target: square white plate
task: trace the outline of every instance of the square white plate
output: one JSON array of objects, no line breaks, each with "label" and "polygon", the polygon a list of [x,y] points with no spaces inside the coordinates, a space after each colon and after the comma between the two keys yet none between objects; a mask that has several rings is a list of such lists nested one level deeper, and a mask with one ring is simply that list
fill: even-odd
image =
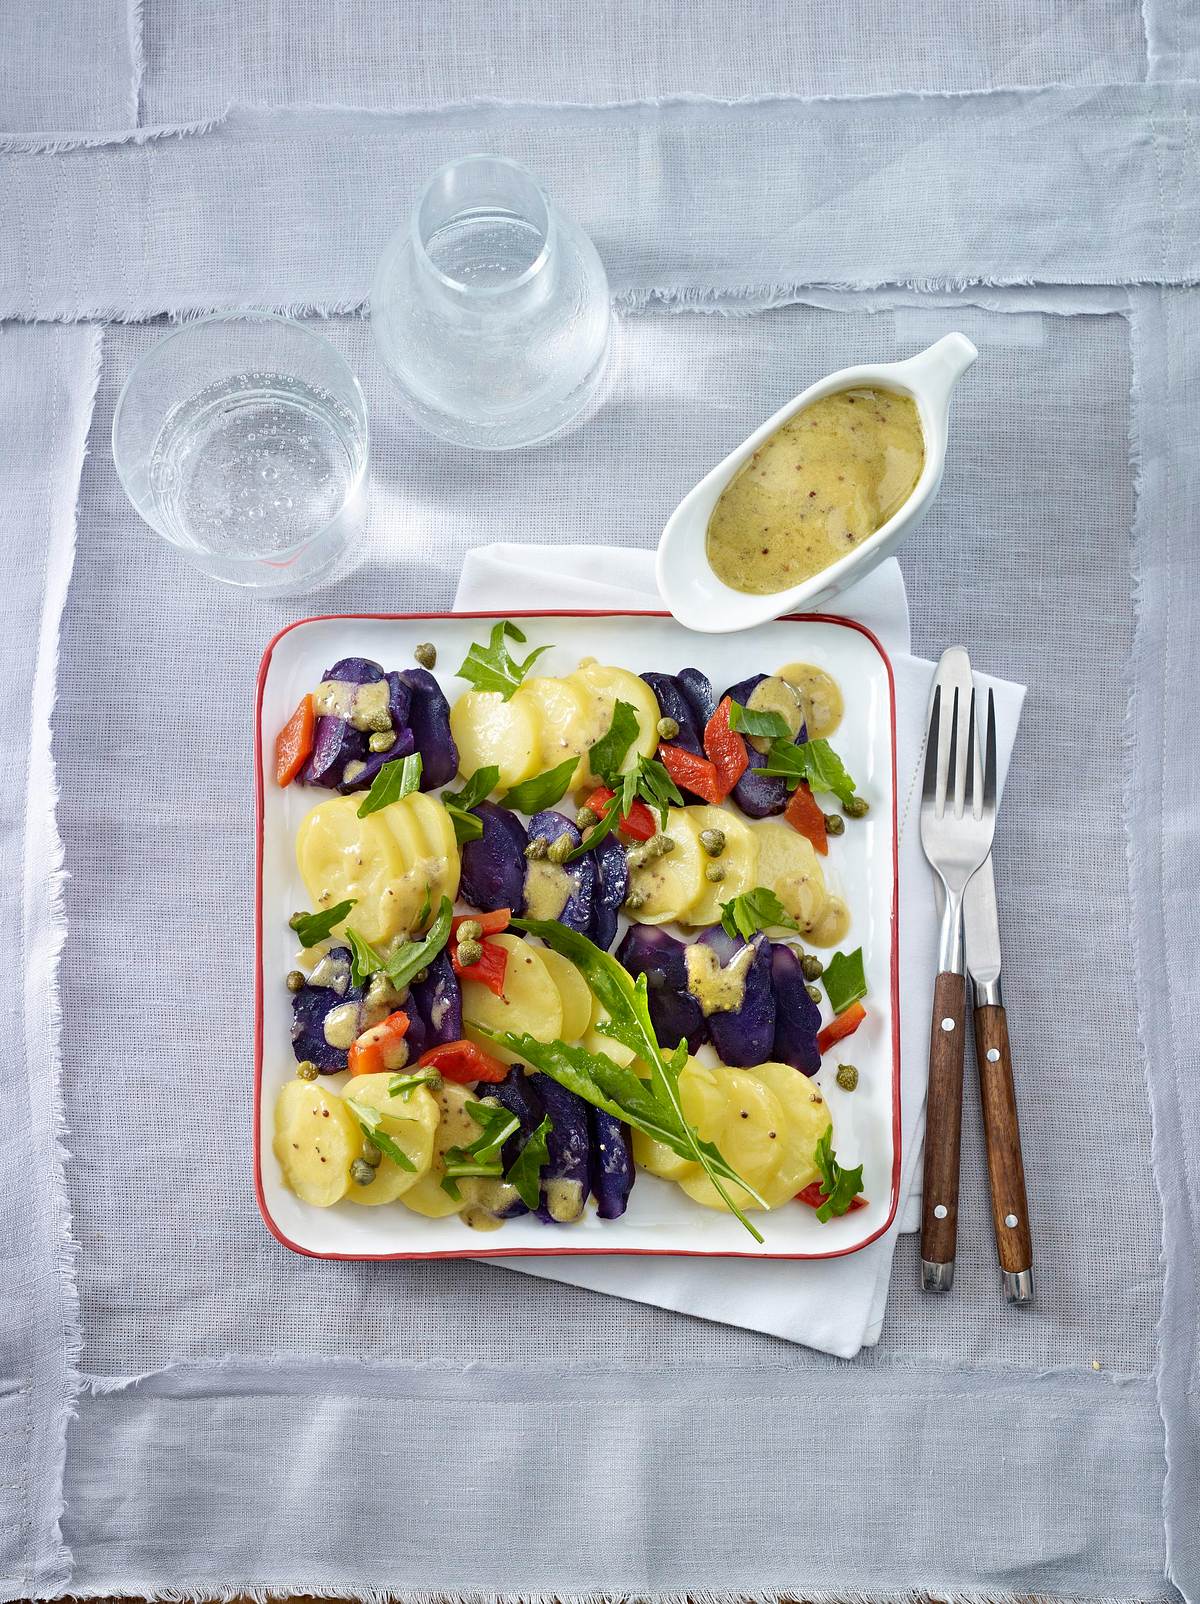
[{"label": "square white plate", "polygon": [[[657,613],[534,613],[326,617],[300,621],[281,632],[266,649],[259,674],[256,723],[256,768],[258,809],[255,1180],[263,1220],[281,1243],[302,1254],[355,1260],[580,1253],[686,1254],[819,1259],[857,1251],[886,1230],[896,1213],[899,1178],[899,1057],[894,687],[887,655],[867,630],[845,619],[807,617],[779,620],[729,636],[697,635]],[[311,1207],[285,1188],[271,1146],[273,1109],[279,1087],[294,1074],[290,998],[283,983],[298,946],[287,919],[308,900],[295,863],[294,840],[302,816],[328,793],[296,785],[281,790],[272,780],[275,734],[333,661],[350,654],[374,658],[389,669],[410,666],[416,643],[431,639],[438,649],[437,676],[451,703],[466,686],[453,672],[474,640],[488,636],[477,620],[506,616],[520,621],[532,646],[554,643],[538,662],[538,673],[566,673],[587,655],[639,672],[701,667],[717,689],[799,659],[827,668],[842,687],[846,712],[834,744],[872,808],[866,820],[853,822],[825,860],[826,878],[846,899],[853,917],[846,948],[863,947],[868,987],[868,1015],[846,1052],[861,1071],[858,1089],[846,1094],[835,1083],[837,1053],[830,1054],[816,1081],[831,1105],[837,1154],[843,1165],[863,1164],[867,1207],[823,1224],[801,1203],[753,1216],[766,1241],[759,1247],[734,1217],[696,1205],[674,1184],[640,1172],[623,1218],[601,1222],[591,1210],[573,1226],[548,1226],[531,1215],[506,1222],[502,1230],[482,1236],[455,1216],[433,1221],[402,1208]]]}]

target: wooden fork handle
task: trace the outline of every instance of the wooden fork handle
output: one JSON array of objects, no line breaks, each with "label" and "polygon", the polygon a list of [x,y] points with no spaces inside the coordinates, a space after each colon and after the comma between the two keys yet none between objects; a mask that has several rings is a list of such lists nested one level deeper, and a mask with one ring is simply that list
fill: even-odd
[{"label": "wooden fork handle", "polygon": [[1018,1118],[1006,1015],[1002,1004],[978,1007],[974,1013],[975,1038],[996,1245],[1008,1301],[1023,1304],[1033,1301],[1032,1252]]},{"label": "wooden fork handle", "polygon": [[942,971],[935,980],[931,1025],[921,1233],[922,1285],[928,1291],[947,1291],[952,1284],[956,1249],[966,1002],[966,983],[963,975]]}]

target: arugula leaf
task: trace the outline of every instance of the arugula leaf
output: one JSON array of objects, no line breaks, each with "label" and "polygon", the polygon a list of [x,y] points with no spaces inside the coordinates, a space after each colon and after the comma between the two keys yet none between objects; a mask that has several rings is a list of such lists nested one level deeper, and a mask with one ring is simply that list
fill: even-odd
[{"label": "arugula leaf", "polygon": [[606,733],[589,748],[589,765],[593,773],[615,789],[623,762],[631,745],[641,731],[636,711],[632,704],[617,699],[614,706],[611,723]]},{"label": "arugula leaf", "polygon": [[759,773],[784,777],[793,789],[802,780],[807,780],[813,790],[832,793],[844,804],[852,800],[855,794],[855,785],[835,751],[824,738],[817,738],[797,745],[781,740],[772,740],[765,762]]},{"label": "arugula leaf", "polygon": [[444,947],[449,938],[453,915],[453,904],[444,895],[440,901],[438,914],[423,939],[415,942],[406,942],[389,956],[383,966],[383,971],[396,990],[403,990],[422,969],[426,968]]},{"label": "arugula leaf", "polygon": [[451,818],[458,843],[481,839],[483,832],[482,822],[470,810],[486,799],[496,787],[499,777],[499,768],[496,764],[477,768],[458,793],[442,792],[441,800]]},{"label": "arugula leaf", "polygon": [[416,1169],[415,1164],[387,1132],[382,1129],[382,1115],[376,1110],[351,1098],[345,1098],[367,1137],[388,1157],[402,1169],[412,1172]]},{"label": "arugula leaf", "polygon": [[481,1135],[466,1147],[457,1146],[449,1148],[444,1155],[445,1173],[451,1180],[467,1177],[499,1177],[502,1173],[501,1150],[505,1141],[519,1130],[519,1119],[507,1109],[491,1104],[473,1101],[465,1104],[465,1109],[481,1128]]},{"label": "arugula leaf", "polygon": [[347,899],[328,909],[318,913],[297,912],[288,923],[303,947],[310,948],[329,936],[333,928],[347,916],[356,904],[354,899]]},{"label": "arugula leaf", "polygon": [[830,1130],[826,1130],[818,1141],[813,1155],[821,1176],[821,1186],[826,1200],[816,1209],[816,1217],[823,1224],[831,1217],[844,1215],[853,1201],[863,1190],[862,1180],[863,1168],[861,1164],[852,1170],[845,1169],[838,1162],[832,1148]]},{"label": "arugula leaf", "polygon": [[862,947],[847,955],[838,951],[825,967],[821,979],[835,1014],[840,1014],[853,1003],[866,995],[868,989],[865,977]]},{"label": "arugula leaf", "polygon": [[557,803],[568,790],[572,776],[578,764],[578,757],[570,756],[553,769],[533,777],[513,787],[500,799],[501,805],[528,815],[532,815]]},{"label": "arugula leaf", "polygon": [[505,643],[506,637],[521,643],[526,643],[526,635],[508,619],[493,625],[488,645],[472,644],[457,674],[479,690],[498,693],[506,702],[514,694],[537,657],[551,648],[547,645],[538,647],[522,662],[516,661],[510,654]]},{"label": "arugula leaf", "polygon": [[777,927],[799,931],[799,926],[783,906],[775,892],[765,887],[760,886],[721,904],[721,925],[729,936],[740,936],[748,942],[757,931]]},{"label": "arugula leaf", "polygon": [[729,726],[731,730],[759,737],[772,737],[790,741],[792,733],[783,715],[767,710],[753,710],[732,700],[730,707]]},{"label": "arugula leaf", "polygon": [[351,978],[353,986],[364,986],[372,975],[385,969],[386,962],[380,953],[354,930],[348,926],[345,933],[347,943],[351,950]]},{"label": "arugula leaf", "polygon": [[439,1072],[431,1067],[404,1074],[394,1074],[389,1082],[388,1093],[391,1097],[401,1097],[406,1103],[414,1090],[440,1080]]},{"label": "arugula leaf", "polygon": [[629,1068],[623,1068],[605,1055],[557,1042],[543,1043],[528,1035],[482,1031],[489,1039],[509,1047],[520,1060],[541,1069],[588,1101],[672,1147],[676,1153],[701,1165],[728,1208],[758,1242],[763,1238],[730,1195],[726,1181],[740,1187],[761,1205],[763,1201],[729,1164],[714,1143],[701,1139],[682,1113],[678,1081],[687,1054],[666,1057],[657,1040],[650,1017],[647,978],[642,974],[635,982],[618,961],[582,935],[552,920],[514,919],[514,926],[534,935],[573,963],[608,1016],[605,1033],[629,1048],[649,1069],[649,1081],[643,1081]]},{"label": "arugula leaf", "polygon": [[669,805],[684,806],[684,798],[661,761],[640,756],[636,768],[622,778],[622,812],[627,813],[635,798],[640,797],[659,817],[660,827],[665,828]]},{"label": "arugula leaf", "polygon": [[536,1209],[540,1199],[540,1176],[542,1167],[549,1161],[547,1138],[553,1127],[547,1115],[528,1137],[504,1178],[510,1184],[514,1186],[525,1205],[531,1210]]},{"label": "arugula leaf", "polygon": [[364,818],[418,790],[422,772],[422,758],[420,752],[414,752],[399,760],[385,764],[377,774],[369,791],[357,810],[357,817]]}]

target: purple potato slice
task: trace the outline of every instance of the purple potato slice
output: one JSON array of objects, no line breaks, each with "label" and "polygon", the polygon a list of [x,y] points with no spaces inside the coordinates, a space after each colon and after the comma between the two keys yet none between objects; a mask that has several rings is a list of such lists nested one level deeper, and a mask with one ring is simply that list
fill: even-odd
[{"label": "purple potato slice", "polygon": [[[502,1147],[502,1162],[506,1173],[517,1159],[526,1141],[540,1123],[545,1113],[544,1106],[523,1066],[513,1065],[504,1082],[479,1088],[480,1095],[492,1099],[517,1117],[521,1127]],[[496,1212],[496,1218],[513,1218],[530,1212],[526,1204],[518,1196]]]},{"label": "purple potato slice", "polygon": [[528,834],[518,815],[496,803],[486,801],[471,810],[483,825],[483,834],[479,839],[464,843],[461,855],[461,897],[472,906],[486,912],[505,907],[517,911],[523,906]]},{"label": "purple potato slice", "polygon": [[539,1218],[549,1223],[570,1223],[581,1217],[590,1192],[588,1104],[547,1075],[537,1072],[529,1078],[552,1124],[547,1140],[548,1160],[542,1171],[542,1200],[537,1211]]},{"label": "purple potato slice", "polygon": [[[744,973],[744,983],[740,1001],[735,1009],[709,1012],[706,1017],[712,1043],[723,1063],[737,1067],[749,1067],[769,1060],[773,1049],[775,1028],[775,1000],[771,980],[771,945],[760,932],[753,939],[754,955]],[[711,949],[724,969],[748,945],[739,937],[731,937],[718,925],[705,933],[698,943]]]},{"label": "purple potato slice", "polygon": [[[340,991],[332,986],[315,985],[306,982],[305,986],[291,996],[292,1008],[291,1040],[297,1062],[310,1061],[325,1075],[344,1071],[348,1064],[348,1050],[330,1045],[325,1038],[324,1029],[326,1018],[333,1009],[348,1003],[363,1003],[363,988],[351,985]],[[344,961],[348,968],[351,960],[350,949],[336,946],[326,955],[331,959]]]},{"label": "purple potato slice", "polygon": [[420,789],[425,792],[448,784],[458,773],[458,751],[451,732],[449,706],[435,677],[421,667],[401,672],[399,677],[407,687],[411,696],[407,719],[415,739],[416,749],[422,753],[423,767]]},{"label": "purple potato slice", "polygon": [[368,753],[363,761],[365,766],[349,780],[343,778],[336,788],[344,795],[368,790],[382,769],[392,762],[401,760],[415,750],[415,740],[411,729],[406,727],[398,730],[392,746],[382,753]]},{"label": "purple potato slice", "polygon": [[[560,912],[551,917],[568,928],[586,934],[591,927],[596,885],[596,862],[590,853],[561,867],[575,887]],[[529,821],[528,834],[530,842],[542,836],[549,844],[564,836],[569,837],[574,848],[581,844],[582,836],[574,822],[555,810],[549,809],[535,814]],[[528,864],[527,876],[535,872],[533,864]]]},{"label": "purple potato slice", "polygon": [[699,669],[688,667],[681,670],[674,678],[692,708],[694,723],[701,735],[717,705],[711,682]]},{"label": "purple potato slice", "polygon": [[702,740],[702,728],[697,728],[694,708],[674,676],[656,672],[645,672],[640,676],[653,690],[663,716],[673,719],[679,726],[679,732],[670,742],[698,756],[703,756]]},{"label": "purple potato slice", "polygon": [[772,1057],[808,1076],[815,1074],[820,1067],[821,1055],[817,1045],[817,1034],[821,1027],[820,1008],[810,997],[799,958],[792,948],[782,943],[772,943],[770,969],[775,1002],[775,1022]]},{"label": "purple potato slice", "polygon": [[785,812],[789,793],[783,777],[760,773],[768,758],[747,743],[748,766],[733,789],[732,796],[739,809],[750,818],[761,819]]},{"label": "purple potato slice", "polygon": [[375,661],[359,657],[348,657],[338,661],[323,675],[323,680],[362,685],[376,683],[386,677],[382,666]]},{"label": "purple potato slice", "polygon": [[597,1203],[597,1217],[607,1220],[619,1218],[625,1211],[636,1177],[631,1134],[628,1126],[605,1111],[590,1105],[588,1109],[590,1146],[590,1186]]},{"label": "purple potato slice", "polygon": [[591,927],[588,933],[592,941],[604,950],[609,950],[616,935],[618,926],[617,914],[628,892],[629,872],[625,850],[615,835],[609,835],[591,852],[596,864],[596,884]]},{"label": "purple potato slice", "polygon": [[368,734],[356,729],[346,721],[333,715],[320,715],[316,722],[313,750],[300,773],[299,780],[303,784],[335,789],[342,784],[344,770],[347,764],[354,761],[364,762],[369,755]]},{"label": "purple potato slice", "polygon": [[660,927],[631,924],[615,956],[631,976],[646,975],[651,1021],[660,1044],[669,1051],[686,1039],[689,1052],[694,1052],[708,1037],[708,1029],[699,1002],[687,990],[686,945]]},{"label": "purple potato slice", "polygon": [[461,1040],[464,1036],[460,986],[447,951],[443,949],[428,965],[425,980],[411,982],[410,997],[413,1009],[425,1023],[425,1050],[430,1047]]}]

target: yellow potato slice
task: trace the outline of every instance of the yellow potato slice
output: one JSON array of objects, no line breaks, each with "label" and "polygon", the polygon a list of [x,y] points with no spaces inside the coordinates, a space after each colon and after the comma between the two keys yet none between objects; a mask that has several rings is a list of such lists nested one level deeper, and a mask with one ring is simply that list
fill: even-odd
[{"label": "yellow potato slice", "polygon": [[825,947],[837,946],[844,940],[850,929],[851,917],[849,908],[840,896],[829,892],[821,914],[808,935],[811,945]]},{"label": "yellow potato slice", "polygon": [[512,699],[530,704],[540,733],[540,769],[549,770],[563,763],[567,757],[581,755],[591,740],[599,738],[592,733],[591,698],[566,679],[545,676],[526,679]]},{"label": "yellow potato slice", "polygon": [[579,971],[571,961],[553,949],[538,947],[536,952],[548,970],[560,996],[562,1011],[561,1039],[566,1042],[579,1042],[590,1029],[593,999],[591,992]]},{"label": "yellow potato slice", "polygon": [[[771,712],[783,717],[793,738],[798,734],[804,716],[801,696],[797,688],[782,676],[772,675],[765,678],[755,687],[746,705],[749,710]],[[747,736],[747,740],[752,747],[763,754],[770,748],[770,737]]]},{"label": "yellow potato slice", "polygon": [[[703,1139],[712,1139],[719,1130],[726,1107],[726,1097],[713,1070],[689,1058],[679,1077],[680,1098],[685,1117]],[[635,1163],[648,1172],[669,1180],[678,1180],[703,1173],[695,1160],[686,1159],[664,1144],[637,1131],[632,1134]]]},{"label": "yellow potato slice", "polygon": [[292,1079],[282,1087],[275,1105],[273,1149],[281,1168],[285,1184],[305,1203],[327,1208],[340,1200],[351,1186],[350,1165],[361,1153],[362,1139],[361,1128],[341,1099],[319,1083]]},{"label": "yellow potato slice", "polygon": [[787,1065],[771,1061],[743,1072],[770,1088],[778,1099],[784,1115],[785,1131],[779,1167],[774,1176],[758,1187],[770,1208],[783,1206],[820,1175],[813,1157],[818,1140],[832,1125],[829,1108],[815,1082]]},{"label": "yellow potato slice", "polygon": [[[655,694],[640,677],[626,670],[586,660],[577,670],[566,676],[567,681],[581,690],[587,707],[587,746],[594,744],[610,728],[614,704],[619,700],[632,705],[637,715],[639,732],[620,767],[622,774],[634,768],[639,756],[652,757],[658,746],[657,724],[661,715]],[[592,788],[599,783],[583,759],[572,783],[576,789]]]},{"label": "yellow potato slice", "polygon": [[541,735],[536,715],[536,704],[529,700],[521,701],[515,695],[506,702],[499,693],[470,690],[459,697],[450,712],[451,729],[459,751],[460,772],[468,777],[478,768],[495,764],[499,768],[499,789],[510,788],[538,772],[540,767]]},{"label": "yellow potato slice", "polygon": [[[772,1180],[780,1168],[787,1141],[785,1114],[774,1092],[766,1084],[744,1071],[732,1069],[717,1074],[725,1097],[725,1112],[713,1139],[725,1159],[749,1185],[760,1191]],[[703,1206],[724,1211],[728,1207],[711,1181],[701,1169],[680,1178],[679,1184],[689,1197]],[[724,1183],[731,1199],[745,1210],[756,1209],[760,1206],[736,1183]]]},{"label": "yellow potato slice", "polygon": [[698,833],[706,829],[719,828],[727,838],[725,850],[717,860],[704,859],[705,865],[710,861],[718,862],[725,871],[724,879],[718,882],[703,880],[701,892],[682,917],[682,922],[691,926],[713,925],[719,921],[721,904],[759,885],[757,833],[731,811],[716,806],[692,805],[685,810],[692,820]]},{"label": "yellow potato slice", "polygon": [[433,1097],[438,1111],[438,1120],[433,1138],[430,1166],[426,1173],[398,1199],[402,1205],[425,1217],[440,1218],[459,1212],[464,1206],[466,1194],[459,1201],[452,1198],[441,1185],[445,1175],[445,1154],[450,1147],[468,1145],[480,1135],[480,1128],[466,1111],[467,1102],[481,1100],[475,1090],[447,1081]]},{"label": "yellow potato slice", "polygon": [[630,917],[641,923],[654,925],[677,920],[689,922],[689,913],[708,888],[703,873],[709,860],[699,842],[698,829],[690,809],[669,809],[666,832],[677,844],[672,852],[630,871],[630,890],[645,898],[639,908],[630,911]]},{"label": "yellow potato slice", "polygon": [[435,888],[431,894],[431,918],[436,915],[439,898],[444,895],[453,902],[457,898],[460,875],[460,850],[450,815],[440,800],[425,793],[417,792],[404,799],[417,820],[427,853],[438,865],[435,877]]},{"label": "yellow potato slice", "polygon": [[397,839],[378,814],[357,818],[361,795],[334,797],[315,806],[300,823],[296,844],[297,862],[314,910],[318,911],[350,898],[356,903],[349,920],[359,934],[372,943],[386,942],[404,928],[409,906],[398,885],[407,869]]},{"label": "yellow potato slice", "polygon": [[811,663],[793,662],[777,670],[777,675],[799,689],[804,707],[808,738],[813,739],[827,736],[834,732],[840,723],[844,712],[844,702],[838,682],[825,670]]},{"label": "yellow potato slice", "polygon": [[343,1088],[344,1100],[362,1105],[383,1115],[382,1129],[408,1158],[415,1168],[406,1171],[385,1153],[375,1172],[375,1179],[365,1187],[352,1181],[346,1196],[348,1201],[365,1206],[373,1206],[394,1201],[412,1188],[430,1168],[441,1111],[434,1097],[425,1087],[412,1088],[407,1097],[391,1097],[389,1087],[394,1077],[391,1072],[353,1077]]},{"label": "yellow potato slice", "polygon": [[822,918],[827,902],[823,871],[812,843],[786,823],[767,821],[760,824],[755,832],[758,844],[757,884],[773,890],[786,910],[791,914],[805,934],[812,932]]},{"label": "yellow potato slice", "polygon": [[563,1001],[541,950],[512,934],[504,933],[488,939],[507,950],[509,954],[502,996],[498,996],[480,982],[464,978],[461,985],[465,1034],[489,1054],[505,1063],[520,1062],[519,1055],[492,1042],[472,1027],[481,1025],[493,1030],[526,1033],[544,1042],[561,1039],[563,1026]]}]

